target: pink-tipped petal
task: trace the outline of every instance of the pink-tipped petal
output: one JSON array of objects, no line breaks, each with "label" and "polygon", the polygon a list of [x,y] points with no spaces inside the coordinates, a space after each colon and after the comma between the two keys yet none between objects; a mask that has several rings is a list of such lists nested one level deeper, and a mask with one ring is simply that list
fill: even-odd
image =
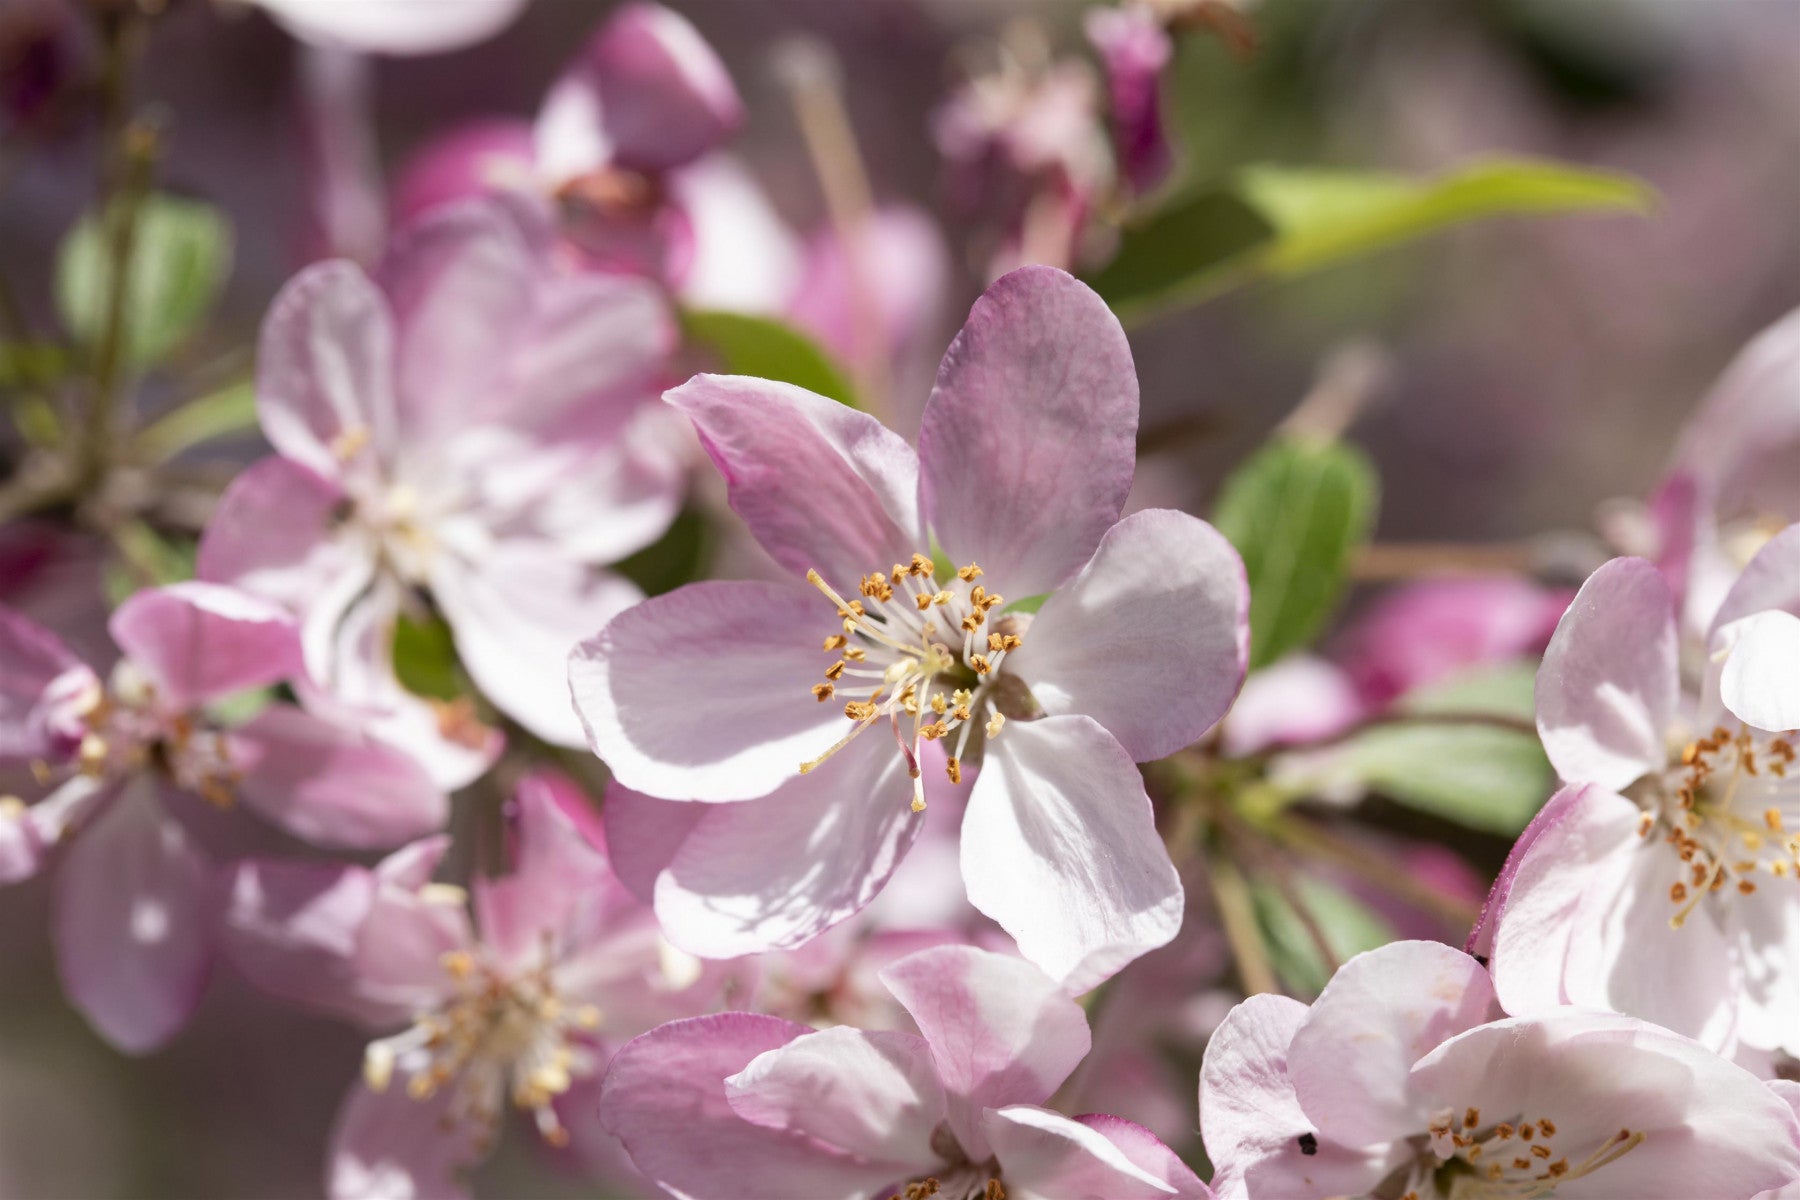
[{"label": "pink-tipped petal", "polygon": [[124,655],[145,671],[157,692],[156,702],[165,709],[179,710],[231,694],[288,679],[302,672],[300,634],[292,617],[278,604],[230,587],[200,582],[187,582],[137,592],[115,611],[109,629]]},{"label": "pink-tipped petal", "polygon": [[281,1000],[373,1026],[403,1023],[414,1015],[408,1007],[376,1002],[362,993],[355,960],[362,927],[375,902],[378,880],[369,870],[353,866],[253,860],[240,863],[232,871],[221,931],[221,947],[230,964],[260,988]]},{"label": "pink-tipped petal", "polygon": [[134,783],[76,840],[58,874],[53,929],[59,971],[67,994],[105,1039],[124,1052],[138,1054],[157,1048],[182,1027],[200,1001],[213,954],[212,867],[202,851],[162,807],[155,784],[146,779]]},{"label": "pink-tipped petal", "polygon": [[962,872],[971,903],[1017,939],[1021,953],[1073,992],[1086,991],[1141,955],[1172,940],[1182,923],[1183,888],[1157,830],[1144,783],[1129,753],[1099,724],[1085,715],[1010,722],[988,746],[982,772],[974,786],[962,829]]},{"label": "pink-tipped petal", "polygon": [[291,705],[272,704],[228,735],[234,768],[242,775],[235,789],[247,806],[280,828],[320,846],[353,849],[387,848],[442,828],[448,816],[448,800],[418,762],[405,752],[375,741],[359,732],[321,719]]},{"label": "pink-tipped petal", "polygon": [[1336,972],[1291,1042],[1287,1070],[1300,1105],[1311,1120],[1335,1140],[1358,1146],[1409,1137],[1431,1121],[1404,1085],[1412,1064],[1446,1039],[1501,1015],[1487,971],[1462,951],[1434,942],[1398,942],[1353,957]]},{"label": "pink-tipped petal", "polygon": [[546,113],[539,121],[557,120],[557,105],[578,105],[597,126],[598,143],[607,147],[611,164],[631,170],[654,173],[683,165],[723,142],[743,123],[744,107],[722,62],[693,25],[677,12],[657,4],[630,3],[615,11],[546,101]]},{"label": "pink-tipped petal", "polygon": [[286,285],[275,300],[263,324],[258,357],[257,400],[263,431],[279,453],[330,480],[372,473],[376,464],[390,461],[395,449],[396,429],[394,325],[388,303],[374,283],[355,264],[339,260],[309,266]]},{"label": "pink-tipped petal", "polygon": [[1155,1200],[1182,1195],[1211,1197],[1195,1179],[1196,1190],[1182,1193],[1139,1166],[1097,1129],[1052,1111],[1030,1105],[1013,1105],[987,1112],[983,1124],[1009,1191],[1031,1196],[1105,1197],[1109,1200]]},{"label": "pink-tipped petal", "polygon": [[513,538],[494,545],[480,560],[466,562],[443,559],[433,573],[433,593],[454,633],[459,658],[484,694],[534,735],[554,745],[581,746],[584,740],[581,722],[571,702],[568,685],[569,658],[576,645],[642,598],[642,592],[627,580],[571,560],[549,544]]},{"label": "pink-tipped petal", "polygon": [[1616,791],[1667,762],[1664,742],[1675,713],[1678,687],[1677,636],[1672,595],[1661,573],[1646,560],[1617,558],[1601,567],[1586,581],[1555,630],[1536,679],[1537,724],[1550,760],[1566,783],[1592,782]]},{"label": "pink-tipped petal", "polygon": [[1168,1187],[1183,1200],[1210,1200],[1211,1193],[1187,1164],[1149,1129],[1132,1121],[1104,1114],[1088,1114],[1075,1118],[1079,1123],[1098,1132],[1134,1165]]},{"label": "pink-tipped petal", "polygon": [[909,809],[912,791],[905,762],[884,730],[870,729],[813,771],[756,800],[710,806],[656,880],[655,909],[670,942],[700,957],[723,958],[800,945],[862,909],[879,892],[916,837],[923,818]]},{"label": "pink-tipped petal", "polygon": [[479,1145],[479,1131],[453,1121],[449,1111],[456,1089],[447,1086],[423,1101],[410,1096],[406,1087],[395,1084],[378,1093],[358,1081],[339,1110],[331,1135],[327,1163],[326,1193],[331,1200],[462,1200],[470,1196],[467,1173],[485,1157]]},{"label": "pink-tipped petal", "polygon": [[570,691],[592,747],[623,785],[657,796],[706,801],[734,801],[764,795],[796,776],[799,765],[829,746],[846,724],[840,706],[817,703],[809,692],[829,663],[819,645],[837,626],[831,603],[810,589],[783,584],[701,582],[652,598],[622,613],[573,651],[568,667]]},{"label": "pink-tipped petal", "polygon": [[947,1098],[949,1119],[961,1145],[977,1162],[989,1152],[982,1117],[983,1110],[1015,1103],[1040,1104],[1049,1097],[1088,1052],[1091,1042],[1085,1011],[1042,972],[1026,961],[964,946],[945,945],[920,951],[887,966],[880,978],[912,1016],[931,1049]]},{"label": "pink-tipped petal", "polygon": [[700,375],[665,394],[665,400],[692,420],[703,444],[728,485],[731,505],[775,560],[798,575],[814,569],[843,594],[850,594],[863,575],[909,561],[912,554],[928,549],[921,537],[915,502],[917,459],[903,440],[872,417],[792,385],[738,376]]},{"label": "pink-tipped petal", "polygon": [[1390,1170],[1386,1155],[1380,1150],[1364,1151],[1342,1145],[1322,1136],[1300,1105],[1289,1076],[1291,1042],[1308,1018],[1308,1007],[1289,997],[1259,993],[1234,1007],[1208,1041],[1200,1073],[1199,1108],[1204,1143],[1216,1169],[1211,1185],[1221,1200],[1259,1200],[1270,1195],[1310,1200],[1362,1195],[1377,1185]]},{"label": "pink-tipped petal", "polygon": [[833,1153],[811,1138],[745,1121],[730,1108],[724,1082],[761,1056],[814,1031],[778,1018],[745,1013],[728,1013],[668,1023],[628,1043],[614,1056],[603,1085],[600,1112],[602,1124],[622,1140],[638,1169],[658,1184],[689,1200],[864,1200],[893,1179],[884,1166],[861,1164]]},{"label": "pink-tipped petal", "polygon": [[1108,531],[1090,562],[1046,601],[1025,633],[1025,645],[1007,656],[1007,669],[1025,679],[1038,703],[1051,715],[1086,714],[1108,730],[1137,762],[1164,757],[1196,740],[1223,716],[1243,681],[1247,664],[1249,591],[1242,560],[1227,540],[1203,520],[1168,509],[1135,512]]},{"label": "pink-tipped petal", "polygon": [[1050,267],[1025,267],[1002,277],[985,291],[944,358],[923,418],[919,440],[921,517],[958,565],[973,559],[983,567],[996,589],[1018,599],[1051,591],[1086,563],[1120,515],[1134,472],[1139,389],[1129,346],[1117,320],[1099,297],[1072,276]]},{"label": "pink-tipped petal", "polygon": [[928,1046],[922,1039],[902,1032],[870,1032],[841,1026],[808,1035],[761,1054],[724,1082],[727,1101],[738,1115],[753,1124],[815,1138],[830,1147],[873,1163],[892,1164],[896,1176],[930,1169],[942,1159],[931,1147],[933,1131],[945,1115],[944,1097]]}]

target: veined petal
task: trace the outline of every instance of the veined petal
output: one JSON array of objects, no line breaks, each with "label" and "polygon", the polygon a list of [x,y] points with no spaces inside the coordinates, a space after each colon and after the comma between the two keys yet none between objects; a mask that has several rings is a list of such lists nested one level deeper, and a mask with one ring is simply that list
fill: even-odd
[{"label": "veined petal", "polygon": [[[820,647],[823,635],[834,631],[831,605],[812,590],[781,584],[705,582],[686,586],[627,609],[575,650],[569,661],[569,688],[592,747],[625,786],[674,800],[733,801],[764,795],[797,775],[799,765],[828,747],[846,724],[840,707],[817,703],[809,692],[827,663]],[[861,741],[884,736],[872,730]]]},{"label": "veined petal", "polygon": [[965,946],[945,945],[922,950],[888,965],[880,979],[913,1017],[929,1045],[947,1096],[949,1119],[961,1145],[976,1162],[989,1153],[982,1111],[1015,1103],[1038,1104],[1047,1099],[1085,1057],[1092,1043],[1084,1010],[1040,970],[1022,960]]},{"label": "veined petal", "polygon": [[1075,1118],[1079,1123],[1097,1132],[1134,1165],[1168,1187],[1184,1200],[1211,1200],[1212,1193],[1187,1164],[1147,1128],[1132,1121],[1104,1114],[1088,1114]]},{"label": "veined petal", "polygon": [[1259,993],[1234,1007],[1208,1041],[1200,1073],[1199,1108],[1204,1143],[1216,1169],[1211,1185],[1222,1200],[1259,1200],[1270,1195],[1310,1200],[1363,1195],[1382,1180],[1396,1156],[1386,1147],[1363,1149],[1343,1146],[1320,1133],[1300,1106],[1289,1075],[1291,1042],[1308,1017],[1308,1007],[1289,997]]},{"label": "veined petal", "polygon": [[1675,714],[1679,682],[1676,627],[1672,596],[1662,574],[1646,560],[1626,558],[1605,563],[1585,582],[1557,627],[1536,678],[1537,724],[1551,762],[1567,783],[1592,782],[1616,791],[1668,762],[1664,743]]},{"label": "veined petal", "polygon": [[359,732],[325,721],[291,705],[273,704],[228,734],[233,767],[242,774],[235,793],[262,817],[286,831],[320,846],[355,849],[386,848],[440,829],[448,817],[448,799],[414,758],[402,751],[376,741]]},{"label": "veined petal", "polygon": [[1013,721],[987,747],[983,769],[974,786],[961,833],[962,872],[971,903],[1015,937],[1023,954],[1074,993],[1089,989],[1141,955],[1173,939],[1182,921],[1183,889],[1155,827],[1151,804],[1132,758],[1106,730],[1088,716],[1057,716],[1029,722]]},{"label": "veined petal", "polygon": [[920,513],[937,539],[958,563],[974,559],[1013,595],[1021,597],[1050,592],[1092,557],[1102,538],[1119,519],[1134,473],[1139,389],[1129,346],[1117,320],[1098,296],[1070,275],[1050,267],[1031,266],[1008,273],[987,289],[945,355],[919,431]]},{"label": "veined petal", "polygon": [[695,824],[655,883],[655,910],[671,943],[700,957],[723,958],[800,945],[865,907],[884,884],[916,837],[924,818],[910,809],[911,783],[904,761],[885,730],[870,729],[813,771],[756,800],[714,806]]},{"label": "veined petal", "polygon": [[799,575],[814,568],[838,589],[853,589],[856,580],[924,550],[915,499],[918,460],[906,442],[868,415],[792,385],[738,376],[699,375],[665,394],[665,400],[692,419],[703,445],[728,484],[730,503],[776,562]]},{"label": "veined petal", "polygon": [[347,261],[328,261],[303,269],[277,296],[262,327],[258,358],[257,399],[263,431],[279,453],[330,480],[371,472],[393,459],[396,431],[394,325],[386,299],[359,267]]},{"label": "veined petal", "polygon": [[1108,531],[1088,564],[1044,603],[1028,630],[1024,645],[1007,656],[1008,669],[1028,681],[1035,699],[1052,715],[1082,713],[1104,726],[1137,762],[1161,758],[1195,741],[1224,714],[1243,681],[1247,663],[1249,590],[1242,561],[1227,540],[1203,520],[1168,509],[1133,513]]},{"label": "veined petal", "polygon": [[146,672],[157,691],[157,704],[169,710],[185,709],[234,692],[259,687],[300,674],[303,670],[299,630],[289,612],[273,602],[230,587],[194,581],[141,591],[128,598],[115,612],[108,627],[124,655]]},{"label": "veined petal", "polygon": [[1423,1129],[1432,1118],[1406,1086],[1411,1065],[1448,1038],[1501,1015],[1487,971],[1467,954],[1436,942],[1397,942],[1351,958],[1336,972],[1293,1037],[1288,1054],[1288,1073],[1301,1108],[1314,1125],[1336,1141],[1350,1145],[1372,1145],[1408,1138]]},{"label": "veined petal", "polygon": [[1719,681],[1719,696],[1726,708],[1742,722],[1770,732],[1800,729],[1800,616],[1769,609],[1725,626],[1718,636],[1724,638],[1727,656]]},{"label": "veined petal", "polygon": [[144,1053],[157,1048],[184,1025],[201,998],[212,959],[211,864],[180,824],[165,813],[152,780],[140,777],[76,840],[58,874],[53,927],[59,972],[69,998],[111,1044],[128,1053]]},{"label": "veined petal", "polygon": [[936,1166],[942,1157],[931,1149],[932,1133],[945,1114],[944,1098],[929,1048],[921,1038],[901,1032],[869,1032],[842,1026],[799,1037],[783,1046],[762,1053],[725,1081],[725,1097],[735,1113],[754,1124],[816,1138],[826,1145],[869,1162],[892,1164],[895,1176]]},{"label": "veined petal", "polygon": [[1061,1114],[1030,1105],[1013,1105],[984,1113],[983,1127],[1004,1175],[1008,1196],[1027,1200],[1066,1197],[1104,1197],[1108,1200],[1155,1200],[1183,1195],[1210,1198],[1210,1193],[1195,1178],[1193,1191],[1181,1192],[1136,1164],[1099,1130]]},{"label": "veined petal", "polygon": [[600,1114],[603,1125],[622,1140],[640,1172],[685,1200],[864,1200],[893,1179],[888,1166],[863,1164],[833,1153],[812,1138],[746,1121],[731,1109],[724,1083],[761,1055],[814,1032],[809,1028],[776,1018],[746,1013],[727,1013],[668,1023],[626,1044],[613,1058],[603,1085]]}]

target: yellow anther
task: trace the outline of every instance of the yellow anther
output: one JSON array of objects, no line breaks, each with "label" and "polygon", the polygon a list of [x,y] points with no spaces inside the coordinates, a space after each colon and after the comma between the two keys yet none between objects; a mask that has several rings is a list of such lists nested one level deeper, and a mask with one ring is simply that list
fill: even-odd
[{"label": "yellow anther", "polygon": [[845,635],[830,635],[823,640],[823,650],[832,651],[844,648],[849,641]]},{"label": "yellow anther", "polygon": [[915,597],[915,605],[921,612],[927,609],[932,605],[933,595],[921,593]]},{"label": "yellow anther", "polygon": [[827,701],[833,696],[835,689],[833,685],[827,682],[814,685],[811,690],[816,699],[821,702]]},{"label": "yellow anther", "polygon": [[986,733],[989,738],[997,736],[1004,724],[1006,719],[1003,714],[997,711],[992,713],[986,725]]},{"label": "yellow anther", "polygon": [[841,678],[846,668],[846,664],[844,660],[840,660],[830,665],[824,673],[827,679],[834,682]]},{"label": "yellow anther", "polygon": [[938,722],[933,722],[921,727],[919,731],[921,736],[928,740],[935,740],[944,736],[948,731],[946,726]]},{"label": "yellow anther", "polygon": [[911,559],[908,573],[914,576],[929,576],[933,574],[933,565],[930,559],[922,554],[915,552]]},{"label": "yellow anther", "polygon": [[965,582],[969,582],[982,575],[983,571],[978,564],[972,562],[957,570],[957,576]]},{"label": "yellow anther", "polygon": [[973,654],[968,657],[968,665],[979,675],[985,675],[992,669],[988,659],[980,654]]},{"label": "yellow anther", "polygon": [[946,713],[949,707],[948,702],[942,693],[937,693],[932,696],[930,703],[933,712],[941,716]]},{"label": "yellow anther", "polygon": [[874,703],[863,701],[848,701],[844,708],[845,716],[853,720],[862,721],[871,719],[876,715],[877,707]]},{"label": "yellow anther", "polygon": [[1766,826],[1770,832],[1778,834],[1783,833],[1783,821],[1781,812],[1778,808],[1770,807],[1763,813]]},{"label": "yellow anther", "polygon": [[329,449],[333,457],[341,463],[346,463],[367,447],[372,439],[371,431],[367,427],[358,425],[346,428],[333,437],[329,444]]},{"label": "yellow anther", "polygon": [[953,593],[947,590],[942,590],[931,596],[931,602],[938,606],[945,606],[951,603],[955,598]]},{"label": "yellow anther", "polygon": [[954,756],[950,756],[946,762],[946,770],[949,781],[953,784],[960,784],[962,780],[960,760]]}]

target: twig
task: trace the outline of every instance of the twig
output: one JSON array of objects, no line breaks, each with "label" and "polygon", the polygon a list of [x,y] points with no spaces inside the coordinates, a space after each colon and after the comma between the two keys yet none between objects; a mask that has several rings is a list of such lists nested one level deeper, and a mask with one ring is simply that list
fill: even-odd
[{"label": "twig", "polygon": [[1389,582],[1438,575],[1535,574],[1538,562],[1537,546],[1529,542],[1513,542],[1478,544],[1435,542],[1375,543],[1362,547],[1350,564],[1352,579],[1365,582]]},{"label": "twig", "polygon": [[1247,883],[1234,865],[1222,855],[1213,855],[1210,860],[1207,876],[1218,907],[1221,923],[1235,960],[1240,980],[1247,994],[1279,992],[1279,982],[1272,968]]},{"label": "twig", "polygon": [[1447,895],[1420,883],[1387,856],[1366,846],[1344,840],[1326,828],[1289,812],[1261,827],[1275,839],[1302,853],[1343,868],[1400,900],[1432,914],[1454,929],[1467,930],[1479,916],[1479,906]]}]

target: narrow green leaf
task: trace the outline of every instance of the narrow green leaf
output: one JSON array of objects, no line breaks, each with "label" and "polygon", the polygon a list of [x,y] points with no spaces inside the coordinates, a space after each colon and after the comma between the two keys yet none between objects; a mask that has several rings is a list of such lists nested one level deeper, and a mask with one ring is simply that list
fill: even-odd
[{"label": "narrow green leaf", "polygon": [[1229,477],[1215,509],[1214,522],[1244,558],[1250,586],[1251,668],[1264,666],[1313,640],[1330,616],[1343,592],[1350,555],[1369,537],[1377,505],[1378,477],[1362,452],[1342,444],[1279,439],[1268,444]]},{"label": "narrow green leaf", "polygon": [[142,431],[138,438],[138,449],[152,461],[164,461],[192,446],[214,438],[249,432],[258,425],[254,383],[246,378],[197,398],[163,415]]},{"label": "narrow green leaf", "polygon": [[757,377],[793,384],[857,408],[853,389],[845,372],[808,335],[774,319],[720,310],[688,311],[681,316],[686,337],[716,356],[727,373]]},{"label": "narrow green leaf", "polygon": [[1596,211],[1647,212],[1654,194],[1647,184],[1628,176],[1522,159],[1495,159],[1431,179],[1418,180],[1394,174],[1266,165],[1245,168],[1237,178],[1241,194],[1277,229],[1276,239],[1261,252],[1262,267],[1271,275],[1292,276],[1414,239],[1457,223],[1496,215]]},{"label": "narrow green leaf", "polygon": [[1399,724],[1372,728],[1309,764],[1319,786],[1335,789],[1348,785],[1370,790],[1402,804],[1476,830],[1509,836],[1518,834],[1554,790],[1554,774],[1536,738],[1520,732],[1480,724]]},{"label": "narrow green leaf", "polygon": [[1171,306],[1197,302],[1262,278],[1290,278],[1410,241],[1456,224],[1492,216],[1598,211],[1645,213],[1655,197],[1647,184],[1628,176],[1527,159],[1492,159],[1425,180],[1392,173],[1263,164],[1244,168],[1214,189],[1184,199],[1124,229],[1115,260],[1091,275],[1090,282],[1123,318],[1140,317]]},{"label": "narrow green leaf", "polygon": [[1446,679],[1416,689],[1400,699],[1399,707],[1408,712],[1433,715],[1452,714],[1478,714],[1507,717],[1529,722],[1535,717],[1535,680],[1538,663],[1534,660],[1522,660],[1513,663],[1475,668],[1459,672]]},{"label": "narrow green leaf", "polygon": [[393,663],[398,681],[412,694],[449,702],[464,694],[459,675],[457,656],[450,628],[440,617],[420,622],[403,613],[396,622],[392,648]]},{"label": "narrow green leaf", "polygon": [[[142,199],[127,278],[129,291],[124,308],[126,362],[138,370],[158,362],[193,332],[210,309],[230,271],[232,245],[231,225],[220,211],[203,203],[154,193]],[[107,225],[91,213],[73,229],[60,248],[56,284],[57,302],[62,321],[77,342],[90,347],[100,341],[107,319],[113,269]]]},{"label": "narrow green leaf", "polygon": [[[1397,934],[1385,920],[1345,890],[1317,878],[1297,879],[1295,890],[1339,965],[1355,955],[1395,940]],[[1258,919],[1264,930],[1276,972],[1295,990],[1314,995],[1322,991],[1331,974],[1329,965],[1322,961],[1317,946],[1297,913],[1280,891],[1266,884],[1256,884],[1253,893]]]}]

